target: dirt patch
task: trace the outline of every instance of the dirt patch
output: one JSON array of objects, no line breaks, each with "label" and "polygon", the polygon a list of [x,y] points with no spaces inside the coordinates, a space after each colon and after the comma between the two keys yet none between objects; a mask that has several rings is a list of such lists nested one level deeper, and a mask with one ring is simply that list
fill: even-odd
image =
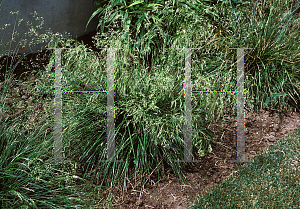
[{"label": "dirt patch", "polygon": [[[192,206],[198,195],[212,187],[216,183],[229,177],[234,171],[237,164],[227,161],[236,159],[236,154],[235,117],[227,117],[225,122],[218,121],[208,127],[214,130],[216,135],[220,135],[219,142],[212,145],[213,150],[204,157],[199,158],[202,162],[196,164],[196,166],[190,169],[185,172],[186,178],[188,183],[183,186],[179,179],[174,177],[174,173],[168,172],[166,177],[156,182],[146,182],[144,190],[140,190],[131,186],[129,182],[127,190],[124,195],[123,200],[121,191],[117,192],[115,204],[116,208],[138,208],[142,209],[151,208],[180,209],[188,206]],[[300,123],[300,114],[295,112],[279,113],[279,111],[267,111],[261,110],[259,114],[246,112],[246,123],[245,144],[246,158],[252,160],[257,154],[262,152],[267,149],[279,139],[284,138],[297,129]],[[157,172],[153,172],[153,177],[157,178]],[[100,203],[97,208],[101,208]],[[246,163],[241,164],[246,165]]]}]

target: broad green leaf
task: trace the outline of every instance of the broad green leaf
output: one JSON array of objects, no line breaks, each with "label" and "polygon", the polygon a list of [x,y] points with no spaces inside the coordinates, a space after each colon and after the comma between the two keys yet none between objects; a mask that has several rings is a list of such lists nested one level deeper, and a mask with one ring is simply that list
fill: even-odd
[{"label": "broad green leaf", "polygon": [[272,96],[275,103],[277,97],[282,96],[286,96],[287,94],[278,93],[274,93]]},{"label": "broad green leaf", "polygon": [[269,97],[268,96],[264,104],[264,107],[266,107],[270,101]]},{"label": "broad green leaf", "polygon": [[137,1],[128,6],[128,8],[133,6],[144,2],[144,0],[140,0],[138,1]]},{"label": "broad green leaf", "polygon": [[124,19],[127,20],[128,16],[128,15],[127,11],[124,16]]},{"label": "broad green leaf", "polygon": [[152,18],[154,22],[159,21],[159,18],[157,16],[153,15]]},{"label": "broad green leaf", "polygon": [[144,14],[146,12],[144,11],[132,11],[128,13],[131,14],[135,14],[133,13],[138,14]]},{"label": "broad green leaf", "polygon": [[126,6],[122,6],[117,9],[118,10],[123,10],[121,9],[126,8]]},{"label": "broad green leaf", "polygon": [[173,8],[175,5],[175,1],[177,4],[177,1],[175,0],[173,0]]},{"label": "broad green leaf", "polygon": [[148,7],[159,6],[163,7],[163,5],[159,4],[149,4],[145,6]]},{"label": "broad green leaf", "polygon": [[136,24],[137,26],[137,30],[136,35],[139,33],[141,25],[143,21],[143,19],[139,19]]},{"label": "broad green leaf", "polygon": [[101,10],[105,10],[103,8],[99,8],[99,9],[95,11],[89,19],[87,24],[86,27],[87,30],[87,27],[90,22],[97,14],[101,14],[103,11]]}]

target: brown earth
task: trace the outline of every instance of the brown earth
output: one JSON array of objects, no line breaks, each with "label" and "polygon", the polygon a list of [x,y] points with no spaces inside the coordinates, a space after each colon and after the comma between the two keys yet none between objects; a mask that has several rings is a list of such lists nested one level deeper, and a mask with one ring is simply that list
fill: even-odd
[{"label": "brown earth", "polygon": [[[203,157],[198,158],[203,162],[196,163],[193,169],[186,169],[185,173],[188,184],[184,185],[176,178],[172,172],[167,171],[167,176],[157,181],[146,182],[144,190],[135,187],[129,183],[122,201],[122,194],[119,190],[113,203],[116,208],[135,208],[146,209],[150,208],[181,209],[192,205],[197,196],[210,188],[215,184],[233,174],[237,164],[228,161],[236,158],[235,115],[225,117],[225,122],[220,120],[216,121],[212,124],[207,124],[217,137],[212,145],[212,152]],[[252,160],[257,154],[262,152],[278,140],[284,138],[297,129],[300,123],[300,113],[295,110],[293,112],[287,111],[283,112],[274,110],[270,111],[261,110],[258,114],[246,111],[246,116],[245,121],[246,131],[245,135],[246,143],[245,150],[246,154],[246,158]],[[45,101],[43,95],[38,95],[38,91],[32,87],[38,82],[37,77],[31,77],[25,76],[22,81],[18,82],[11,80],[9,82],[10,87],[5,106],[4,117],[14,118],[21,113],[32,107],[32,103],[37,100],[40,101],[35,110],[35,115],[32,116],[32,122],[37,122],[42,115],[44,108],[52,103],[52,101]],[[48,61],[43,59],[36,66],[30,65],[27,70],[24,66],[18,65],[15,71],[17,76],[22,72],[38,70]],[[91,43],[91,36],[96,33],[92,33],[80,39],[87,43]],[[36,58],[38,54],[28,56],[29,64],[33,61],[37,62]],[[157,179],[157,168],[152,174],[151,179]],[[105,208],[102,203],[97,203],[94,208]],[[3,82],[0,82],[0,91],[3,92]],[[0,63],[2,64],[2,58]]]},{"label": "brown earth", "polygon": [[[186,172],[187,185],[183,185],[178,178],[174,178],[174,173],[169,172],[167,176],[157,182],[147,182],[144,190],[140,190],[131,186],[128,187],[122,200],[122,193],[116,194],[116,208],[149,208],[182,209],[186,206],[192,206],[198,195],[207,190],[220,181],[226,179],[235,172],[236,163],[229,162],[229,160],[235,160],[236,156],[235,127],[234,117],[227,117],[225,124],[221,121],[217,121],[209,126],[219,137],[219,144],[215,143],[212,146],[212,152],[207,154],[205,157],[200,157],[202,162],[196,164],[194,168]],[[252,160],[257,154],[262,152],[279,139],[286,137],[300,126],[300,114],[297,112],[289,112],[285,114],[282,113],[278,115],[278,111],[271,112],[262,110],[259,114],[246,112],[245,123],[246,121],[245,146],[246,158]],[[154,170],[153,176],[157,179],[157,174]],[[99,208],[104,208],[99,205]],[[246,163],[241,164],[246,165]]]}]

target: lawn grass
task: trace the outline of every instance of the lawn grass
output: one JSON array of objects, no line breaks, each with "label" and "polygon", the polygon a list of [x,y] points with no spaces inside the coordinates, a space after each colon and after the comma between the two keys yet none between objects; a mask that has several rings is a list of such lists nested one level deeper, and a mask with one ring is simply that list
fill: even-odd
[{"label": "lawn grass", "polygon": [[[106,159],[106,110],[107,102],[105,93],[83,94],[63,94],[63,150],[65,157],[72,160],[70,167],[47,163],[52,159],[53,131],[53,105],[48,106],[45,111],[45,118],[35,127],[23,116],[32,114],[33,109],[11,121],[6,120],[2,116],[5,105],[5,98],[9,93],[8,81],[14,68],[11,64],[6,74],[6,80],[1,102],[1,189],[2,206],[6,208],[31,207],[64,208],[71,207],[90,207],[102,192],[104,188],[126,187],[126,179],[130,178],[137,185],[142,186],[146,180],[145,174],[150,174],[161,159],[164,159],[161,174],[168,168],[173,170],[177,177],[184,182],[182,170],[183,163],[174,162],[184,158],[183,138],[184,110],[184,52],[174,48],[203,48],[192,51],[192,74],[193,90],[216,90],[231,91],[236,86],[236,50],[229,50],[228,47],[245,47],[254,49],[245,51],[245,81],[247,108],[253,110],[263,105],[265,109],[296,107],[299,102],[299,61],[299,12],[294,14],[288,23],[282,19],[288,10],[283,2],[274,0],[275,8],[267,5],[250,6],[245,3],[238,3],[235,9],[223,3],[218,5],[216,13],[223,17],[216,22],[207,20],[205,12],[187,12],[183,9],[174,17],[172,11],[163,10],[160,23],[154,24],[145,24],[145,33],[138,45],[130,44],[138,41],[130,35],[131,29],[126,27],[126,32],[109,30],[107,34],[99,34],[95,40],[98,47],[123,47],[115,53],[115,96],[116,158],[124,163],[99,162]],[[74,49],[62,50],[62,85],[64,91],[75,90],[106,90],[106,51],[94,52],[84,46],[68,39],[61,39],[50,42],[49,48],[69,47]],[[204,125],[204,121],[215,121],[213,113],[217,111],[219,115],[234,114],[235,110],[236,98],[234,94],[221,97],[211,94],[193,94],[193,156],[202,156],[211,150],[212,132]],[[297,156],[292,149],[285,151],[284,142],[277,149],[286,153],[269,150],[269,156],[258,157],[253,164],[249,164],[252,173],[248,172],[248,179],[255,181],[268,183],[273,181],[270,176],[262,175],[259,171],[272,173],[271,167],[282,169],[276,162],[283,162],[283,157]],[[54,99],[54,59],[55,55],[53,50],[49,63],[41,73],[35,88],[46,98]],[[235,188],[227,190],[230,186],[223,187],[215,194],[223,201],[221,194],[230,193],[236,207],[248,207],[246,201],[252,194],[257,206],[264,206],[264,190],[255,192],[256,187],[249,186],[250,193],[234,197]],[[282,186],[271,185],[278,190],[274,192],[275,204],[282,204],[293,206],[279,196],[287,181],[297,184],[297,179],[281,177]],[[171,35],[162,29],[175,26],[161,24],[175,22],[181,27]],[[241,182],[235,180],[233,186],[240,188],[238,183],[244,184],[245,180],[242,176],[246,172],[241,171]],[[28,165],[37,164],[36,160],[42,163],[39,172]],[[77,181],[85,184],[89,191],[83,192]],[[8,188],[6,182],[16,182],[15,178],[22,180]],[[276,99],[271,96],[275,93],[287,94]],[[257,6],[257,16],[251,16],[252,9]],[[157,41],[159,47],[152,51],[155,45],[151,44],[151,40]],[[82,175],[75,172],[75,166],[83,171]],[[293,147],[296,151],[298,144],[295,138]],[[92,192],[93,196],[89,199],[82,199]],[[141,44],[145,51],[139,52]],[[293,195],[298,195],[296,191],[291,189]],[[24,159],[28,159],[28,163],[24,166]],[[280,30],[273,30],[279,25]],[[200,198],[199,207],[203,205]],[[50,182],[61,182],[56,185]],[[40,150],[35,153],[31,149]],[[274,162],[274,156],[279,158]],[[154,58],[146,59],[150,55]]]},{"label": "lawn grass", "polygon": [[254,158],[254,162],[250,162],[246,167],[245,165],[236,167],[235,172],[225,180],[215,185],[209,190],[203,193],[191,208],[276,208],[300,208],[300,180],[299,176],[300,172],[300,166],[299,162],[300,156],[300,127],[287,137],[278,141],[272,145],[265,152],[261,153]]}]

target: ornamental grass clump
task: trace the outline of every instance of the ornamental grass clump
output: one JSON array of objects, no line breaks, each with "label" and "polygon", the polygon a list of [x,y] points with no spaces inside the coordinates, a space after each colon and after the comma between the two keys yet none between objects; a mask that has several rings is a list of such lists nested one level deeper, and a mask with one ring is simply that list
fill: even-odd
[{"label": "ornamental grass clump", "polygon": [[[4,80],[0,86],[1,91],[0,110],[0,208],[85,208],[92,204],[86,193],[79,186],[81,182],[88,183],[83,179],[76,175],[74,165],[66,164],[57,164],[53,163],[54,159],[52,154],[53,142],[53,111],[53,106],[47,107],[45,111],[40,112],[43,117],[39,118],[37,123],[35,116],[37,115],[35,111],[40,103],[40,100],[33,101],[30,107],[22,109],[23,103],[20,95],[19,98],[11,93],[13,88],[15,89],[19,88],[17,84],[22,85],[20,80],[13,78],[13,74],[17,66],[26,55],[17,55],[17,48],[13,50],[14,53],[10,54],[12,40],[8,43],[0,43],[4,48],[9,46],[9,54],[1,67],[5,70],[3,76]],[[13,108],[6,103],[13,97],[17,97],[16,105],[20,110],[19,114],[10,115],[8,109]],[[47,34],[42,34],[52,40],[56,39],[55,35]],[[35,43],[35,39],[31,38],[31,43]],[[23,44],[19,41],[17,47]],[[34,95],[39,98],[39,92]],[[5,55],[4,51],[1,51],[1,55]],[[17,33],[14,27],[13,34]],[[32,90],[31,86],[25,86]],[[31,27],[30,31],[35,28]],[[33,92],[25,92],[30,94]]]},{"label": "ornamental grass clump", "polygon": [[[184,126],[185,118],[184,107],[185,53],[184,49],[179,50],[175,48],[195,48],[209,39],[214,39],[213,31],[206,31],[207,27],[212,27],[212,25],[206,24],[201,25],[201,15],[189,27],[183,28],[169,41],[170,49],[164,47],[159,50],[152,62],[152,68],[143,60],[145,53],[140,47],[126,45],[135,41],[130,34],[125,40],[118,31],[109,30],[104,34],[98,34],[95,41],[99,49],[100,48],[123,48],[116,50],[114,67],[115,75],[114,81],[115,141],[115,160],[123,160],[123,162],[104,162],[107,158],[107,128],[106,124],[107,108],[107,96],[105,92],[78,94],[63,93],[63,121],[64,151],[68,158],[80,163],[82,172],[96,183],[113,188],[121,186],[125,189],[128,180],[134,178],[135,186],[142,186],[152,178],[151,174],[156,167],[158,167],[159,176],[169,169],[184,182],[184,172],[183,165],[191,166],[191,163],[176,162],[184,159]],[[99,52],[94,52],[84,46],[70,41],[60,46],[73,48],[62,52],[62,59],[63,91],[103,90],[107,89],[107,75],[106,61],[107,51],[103,49]],[[205,120],[212,120],[213,112],[223,113],[232,111],[234,104],[234,93],[227,97],[219,98],[214,95],[210,95],[211,98],[198,103],[192,115],[193,123],[192,155],[194,160],[212,150],[211,143],[214,134],[205,126]],[[197,65],[192,65],[192,77],[195,81],[195,85],[200,82],[204,83],[203,89],[207,88],[229,90],[234,86],[232,71],[226,71],[225,66],[235,65],[230,60],[222,64],[222,60],[211,55],[206,61],[210,63],[218,61],[221,68],[211,73],[215,83],[208,83],[204,74],[205,70],[201,71],[195,70]],[[163,31],[161,25],[147,25],[144,27],[151,27],[141,42],[151,40],[151,36],[159,30],[162,37],[167,37],[167,31]],[[169,22],[173,17],[170,12],[161,22]],[[213,52],[217,52],[217,41],[209,46]],[[191,20],[197,15],[187,14],[186,18]],[[55,59],[51,59],[48,67],[52,68]],[[196,35],[200,36],[197,41],[191,41]],[[47,79],[54,82],[54,74]],[[193,61],[196,55],[192,56]],[[226,111],[225,106],[229,107]]]},{"label": "ornamental grass clump", "polygon": [[[228,9],[230,21],[234,35],[231,46],[236,48],[240,47],[251,48],[245,50],[245,89],[247,89],[246,97],[250,100],[256,112],[263,107],[273,108],[286,109],[293,107],[299,110],[300,90],[299,86],[300,74],[299,68],[300,60],[299,48],[300,38],[299,33],[300,27],[300,18],[299,13],[300,9],[300,5],[298,1],[291,1],[275,0],[273,1],[265,1],[262,3],[257,1],[252,3],[252,9],[247,9],[240,4],[234,7],[228,3]],[[268,103],[271,99],[272,103]]]},{"label": "ornamental grass clump", "polygon": [[[150,174],[156,165],[161,161],[163,167],[171,167],[178,176],[182,175],[182,167],[175,161],[184,158],[183,138],[184,110],[184,97],[182,89],[177,86],[183,86],[183,74],[177,79],[170,73],[170,69],[160,70],[150,76],[145,69],[132,71],[131,65],[122,68],[116,62],[115,67],[115,94],[114,98],[115,124],[115,150],[116,160],[123,160],[123,163],[101,162],[106,160],[107,146],[106,124],[107,104],[106,93],[101,92],[89,94],[63,94],[63,133],[66,150],[68,157],[81,163],[85,172],[89,173],[94,170],[94,174],[98,173],[97,179],[105,184],[120,180],[119,175],[124,179],[132,174],[138,179],[143,177],[146,173]],[[90,50],[87,57],[88,50],[78,47],[63,53],[62,61],[66,67],[62,73],[65,79],[63,85],[67,91],[74,90],[103,90],[107,89],[106,80],[106,67],[100,64],[106,59],[98,60]],[[199,137],[194,139],[194,144],[211,135],[210,131],[205,128],[203,116],[194,117],[194,134]],[[121,53],[117,51],[116,56],[122,57]],[[203,146],[198,149],[203,150]],[[198,151],[194,149],[194,154]]]},{"label": "ornamental grass clump", "polygon": [[[296,84],[299,80],[297,68],[287,63],[291,62],[298,63],[297,34],[292,32],[298,25],[297,16],[286,16],[291,20],[285,22],[284,15],[280,16],[277,9],[271,7],[268,20],[263,22],[263,18],[250,13],[257,7],[249,2],[236,2],[235,6],[241,8],[239,14],[232,6],[221,3],[227,7],[217,7],[215,16],[223,16],[217,25],[213,20],[204,22],[206,14],[197,9],[184,14],[184,10],[178,10],[178,16],[186,17],[177,21],[184,26],[179,28],[172,36],[168,36],[168,31],[163,31],[167,27],[163,23],[173,22],[174,15],[166,10],[160,10],[166,14],[162,15],[160,21],[143,25],[145,32],[138,37],[131,33],[137,30],[130,30],[129,25],[124,25],[123,32],[110,30],[105,34],[98,34],[97,47],[123,48],[117,50],[115,55],[115,145],[115,159],[124,162],[103,162],[106,158],[106,95],[102,93],[88,95],[68,96],[68,104],[65,108],[65,133],[69,157],[80,161],[86,174],[93,175],[98,183],[105,184],[113,188],[117,179],[119,184],[126,186],[126,180],[131,176],[135,176],[135,183],[147,182],[151,173],[158,164],[161,169],[170,169],[183,180],[182,164],[175,161],[184,158],[184,149],[183,145],[184,133],[184,96],[183,85],[185,76],[184,67],[184,51],[175,48],[199,48],[192,53],[192,74],[193,90],[205,91],[209,90],[226,91],[236,92],[236,50],[228,48],[254,48],[250,50],[245,50],[245,71],[246,107],[250,109],[257,108],[257,104],[266,102],[262,95],[266,94],[271,98],[279,98],[273,95],[279,92],[289,94],[289,102],[284,104],[295,106],[299,89]],[[211,151],[210,142],[214,136],[204,123],[213,121],[225,114],[235,114],[236,95],[232,93],[222,97],[215,94],[193,94],[194,110],[193,116],[193,158],[197,155],[203,156],[206,151]],[[80,75],[73,66],[82,69],[92,69],[97,79],[82,75],[84,79],[89,79],[94,89],[106,90],[106,71],[105,60],[106,52],[104,48],[98,57],[94,53],[92,62],[80,62],[78,56],[87,57],[86,52],[76,50],[72,57],[71,51],[66,52],[64,60],[67,69],[73,74]],[[275,71],[265,70],[261,72],[261,66],[278,66],[285,63],[286,68]],[[155,55],[151,62],[145,62],[145,53],[151,53]],[[283,39],[284,29],[290,27],[290,34],[288,39]],[[289,47],[291,51],[287,57],[283,52]],[[268,30],[282,24],[280,30]],[[267,51],[265,47],[271,47],[272,55]],[[126,22],[128,15],[124,15],[122,23]],[[158,41],[155,46],[152,40]],[[244,20],[240,17],[245,14]]]}]

